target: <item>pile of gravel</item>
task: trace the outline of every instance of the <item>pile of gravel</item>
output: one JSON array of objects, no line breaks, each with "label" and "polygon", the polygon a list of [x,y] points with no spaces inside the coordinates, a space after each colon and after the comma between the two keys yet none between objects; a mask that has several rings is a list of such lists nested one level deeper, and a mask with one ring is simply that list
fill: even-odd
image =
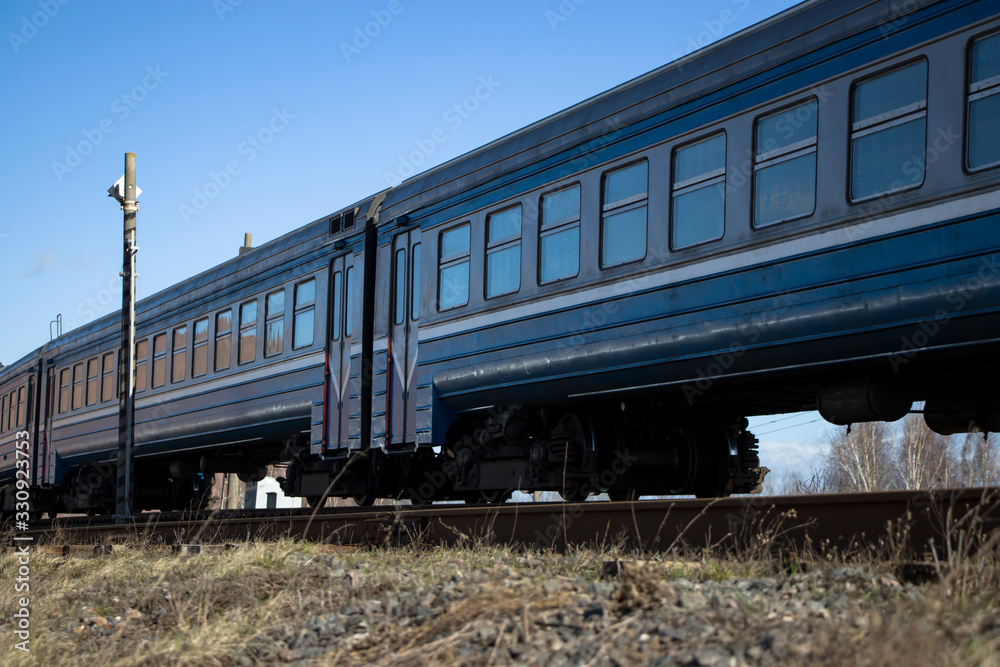
[{"label": "pile of gravel", "polygon": [[335,571],[340,569],[348,603],[334,613],[292,619],[262,630],[231,657],[239,665],[269,663],[406,665],[411,664],[520,664],[556,667],[563,665],[704,665],[793,664],[833,659],[844,642],[872,631],[888,607],[920,601],[922,589],[888,576],[846,567],[777,577],[713,580],[703,574],[681,579],[665,564],[628,565],[615,574],[598,578],[592,573],[553,575],[527,558],[513,564],[472,569],[457,561],[439,565],[432,576],[402,570],[395,575],[380,572],[375,585],[374,575],[345,570],[332,558],[327,565]]}]

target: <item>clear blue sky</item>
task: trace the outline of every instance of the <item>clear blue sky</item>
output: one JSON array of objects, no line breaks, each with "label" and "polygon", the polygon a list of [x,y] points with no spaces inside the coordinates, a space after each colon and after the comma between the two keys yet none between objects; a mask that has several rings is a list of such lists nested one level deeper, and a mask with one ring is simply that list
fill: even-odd
[{"label": "clear blue sky", "polygon": [[[232,257],[248,231],[257,245],[385,188],[420,144],[427,156],[420,170],[448,160],[758,22],[796,3],[789,0],[703,0],[699,2],[576,0],[297,2],[218,0],[137,3],[90,0],[3,0],[0,4],[0,78],[4,165],[0,194],[0,253],[4,288],[0,300],[0,362],[11,363],[48,340],[49,322],[60,312],[69,330],[120,307],[121,212],[105,191],[122,174],[124,152],[136,152],[140,200],[137,292],[141,298]],[[814,441],[814,425],[777,432],[783,443]],[[774,424],[763,431],[810,420],[816,415]]]}]

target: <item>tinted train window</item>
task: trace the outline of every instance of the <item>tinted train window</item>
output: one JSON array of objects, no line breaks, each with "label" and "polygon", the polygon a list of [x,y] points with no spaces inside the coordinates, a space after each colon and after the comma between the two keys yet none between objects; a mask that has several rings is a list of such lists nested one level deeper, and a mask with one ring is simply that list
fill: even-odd
[{"label": "tinted train window", "polygon": [[470,237],[471,230],[469,222],[442,232],[440,236],[438,290],[438,309],[442,311],[462,306],[468,304],[469,294]]},{"label": "tinted train window", "polygon": [[815,207],[817,144],[817,101],[812,101],[757,120],[754,166],[754,223],[757,228],[811,215]]},{"label": "tinted train window", "polygon": [[521,244],[521,206],[518,205],[489,215],[487,220],[486,269],[485,294],[486,298],[517,292],[520,286]]},{"label": "tinted train window", "polygon": [[575,185],[541,197],[541,216],[539,230],[539,283],[546,283],[573,277],[579,274],[580,210],[580,185]]},{"label": "tinted train window", "polygon": [[151,387],[156,388],[164,386],[166,375],[166,334],[162,333],[153,337],[153,357],[152,380]]},{"label": "tinted train window", "polygon": [[353,329],[354,301],[354,267],[348,267],[346,271],[345,289],[346,295],[345,303],[344,326],[344,332],[345,336],[351,336]]},{"label": "tinted train window", "polygon": [[296,285],[294,293],[293,349],[298,349],[312,345],[314,340],[315,318],[315,278]]},{"label": "tinted train window", "polygon": [[231,308],[216,314],[215,354],[214,367],[214,371],[221,371],[230,368],[231,362],[232,338],[232,313]]},{"label": "tinted train window", "polygon": [[84,396],[84,363],[74,364],[73,371],[72,408],[75,410],[83,406]]},{"label": "tinted train window", "polygon": [[405,290],[406,282],[406,251],[404,247],[396,251],[393,270],[394,280],[393,290],[394,294],[394,316],[393,321],[395,325],[401,324],[405,321],[406,307],[406,294]]},{"label": "tinted train window", "polygon": [[256,300],[244,303],[240,307],[240,323],[238,357],[238,364],[248,363],[255,360],[256,352],[256,335],[257,305]]},{"label": "tinted train window", "polygon": [[193,337],[192,364],[192,377],[198,377],[207,374],[208,362],[208,353],[209,321],[207,317],[194,322]]},{"label": "tinted train window", "polygon": [[187,335],[187,326],[182,326],[175,329],[173,333],[172,358],[172,366],[171,383],[177,383],[183,381],[186,375]]},{"label": "tinted train window", "polygon": [[17,418],[17,428],[22,428],[26,425],[27,391],[26,386],[21,386],[18,391]]},{"label": "tinted train window", "polygon": [[972,46],[970,55],[968,103],[967,167],[974,170],[1000,166],[1000,34],[995,34],[975,41]]},{"label": "tinted train window", "polygon": [[59,384],[60,384],[59,399],[59,413],[66,413],[70,408],[70,390],[71,386],[70,381],[70,371],[68,368],[61,370]]},{"label": "tinted train window", "polygon": [[9,399],[8,395],[6,394],[0,396],[0,432],[6,432],[9,427],[9,416],[10,412]]},{"label": "tinted train window", "polygon": [[283,353],[284,329],[284,311],[285,307],[284,290],[267,295],[265,307],[265,343],[264,356],[269,357]]},{"label": "tinted train window", "polygon": [[331,328],[333,329],[332,336],[333,340],[339,340],[342,332],[342,314],[343,309],[342,286],[342,272],[336,271],[333,277],[333,296]]},{"label": "tinted train window", "polygon": [[856,201],[920,186],[924,179],[924,165],[927,95],[927,62],[921,61],[856,84],[853,98],[851,148],[851,200]]},{"label": "tinted train window", "polygon": [[726,134],[720,134],[676,150],[674,154],[673,163],[671,248],[679,249],[722,238],[724,233],[726,188]]},{"label": "tinted train window", "polygon": [[411,320],[419,320],[420,296],[421,251],[421,244],[418,243],[413,245],[411,252],[412,253],[411,276],[411,301],[410,312]]},{"label": "tinted train window", "polygon": [[603,178],[601,233],[601,267],[605,268],[639,260],[646,256],[648,168],[648,163],[643,161],[621,169],[606,173]]},{"label": "tinted train window", "polygon": [[104,354],[102,364],[102,392],[101,401],[109,401],[115,398],[116,390],[115,382],[116,378],[115,359],[115,352],[109,352]]},{"label": "tinted train window", "polygon": [[148,350],[149,346],[148,339],[144,339],[137,342],[136,347],[136,392],[144,391],[146,388],[148,369]]},{"label": "tinted train window", "polygon": [[87,361],[86,405],[89,406],[96,404],[99,400],[99,383],[100,371],[98,358],[94,358]]}]

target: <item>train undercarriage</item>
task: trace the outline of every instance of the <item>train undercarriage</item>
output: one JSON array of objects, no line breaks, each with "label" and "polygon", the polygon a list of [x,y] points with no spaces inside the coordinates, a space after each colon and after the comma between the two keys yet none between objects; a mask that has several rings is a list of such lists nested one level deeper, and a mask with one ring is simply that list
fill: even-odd
[{"label": "train undercarriage", "polygon": [[326,460],[310,455],[307,443],[296,441],[286,444],[285,459],[291,461],[281,482],[285,494],[305,497],[314,505],[329,497],[349,496],[364,505],[379,497],[409,499],[414,505],[443,500],[463,500],[470,503],[501,503],[514,492],[554,491],[570,502],[605,492],[615,501],[646,495],[691,495],[713,497],[759,492],[767,469],[760,466],[756,441],[744,418],[676,424],[660,417],[664,413],[651,403],[626,402],[598,409],[542,408],[514,404],[467,416],[452,425],[446,446],[421,448],[410,454],[387,454],[380,450],[333,453]]}]

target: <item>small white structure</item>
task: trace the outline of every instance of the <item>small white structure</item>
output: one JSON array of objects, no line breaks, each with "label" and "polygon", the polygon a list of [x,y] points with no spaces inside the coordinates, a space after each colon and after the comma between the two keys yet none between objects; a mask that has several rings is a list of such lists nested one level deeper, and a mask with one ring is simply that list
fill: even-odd
[{"label": "small white structure", "polygon": [[253,506],[257,509],[275,509],[298,508],[302,505],[300,498],[286,496],[281,489],[277,481],[274,477],[266,477],[257,483],[256,494],[256,500]]}]

